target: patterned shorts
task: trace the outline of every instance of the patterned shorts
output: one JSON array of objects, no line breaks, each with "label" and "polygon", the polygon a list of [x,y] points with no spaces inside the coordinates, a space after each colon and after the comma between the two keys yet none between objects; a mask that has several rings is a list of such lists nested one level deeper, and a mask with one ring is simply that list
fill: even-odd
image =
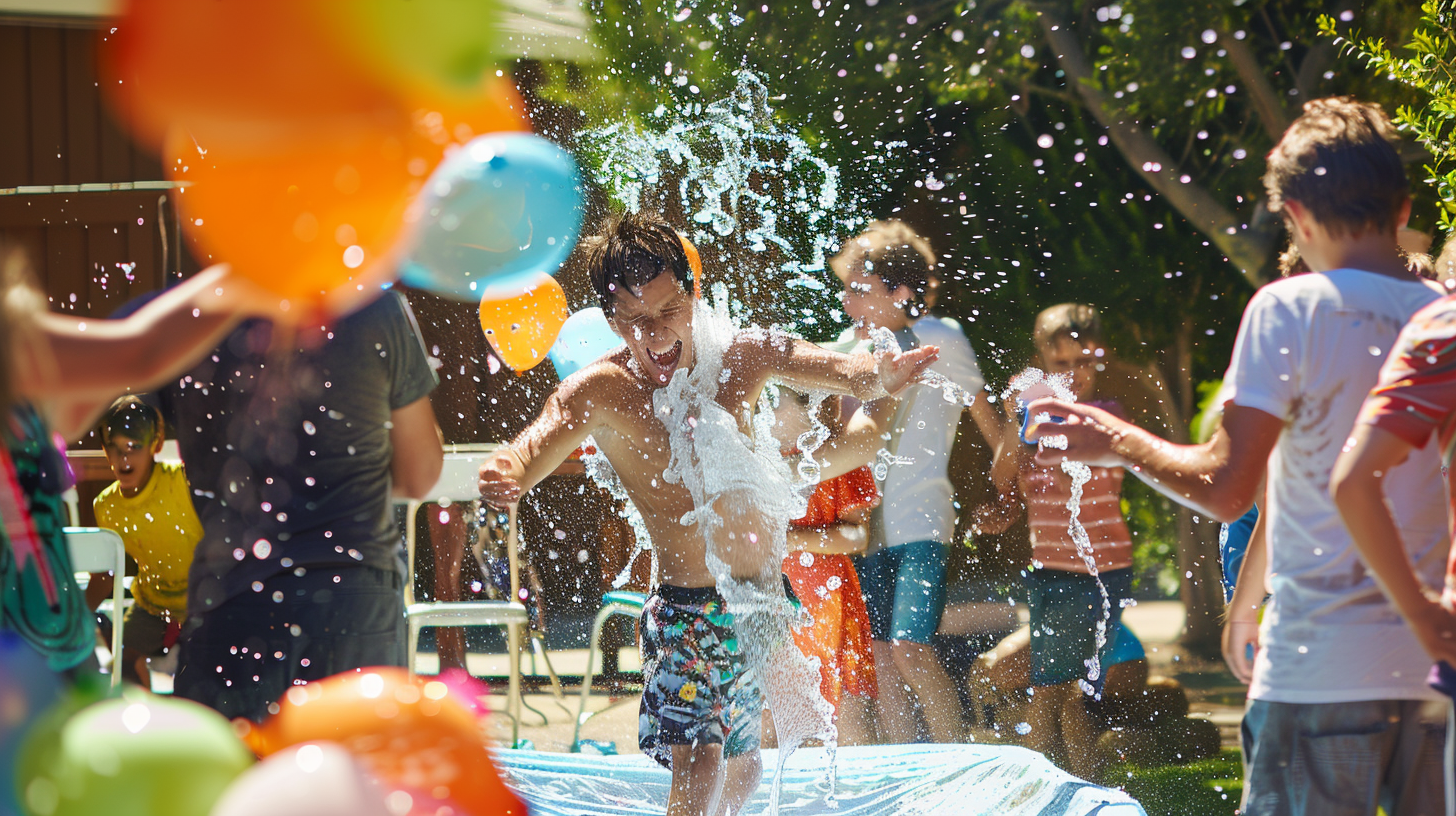
[{"label": "patterned shorts", "polygon": [[644,753],[670,769],[672,746],[722,744],[725,757],[740,756],[760,748],[763,694],[750,671],[723,600],[714,587],[689,588],[661,585],[645,606],[642,619],[642,643],[644,686],[639,718],[639,746]]}]

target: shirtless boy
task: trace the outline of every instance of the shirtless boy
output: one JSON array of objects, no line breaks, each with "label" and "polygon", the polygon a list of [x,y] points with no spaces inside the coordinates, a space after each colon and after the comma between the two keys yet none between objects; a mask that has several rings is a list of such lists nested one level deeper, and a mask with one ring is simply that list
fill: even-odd
[{"label": "shirtless boy", "polygon": [[[599,303],[625,345],[566,379],[547,400],[540,417],[511,444],[480,469],[481,498],[495,505],[513,502],[550,473],[591,434],[644,519],[658,559],[661,582],[644,610],[643,647],[647,672],[638,739],[644,751],[672,770],[668,816],[737,813],[762,778],[759,750],[761,690],[750,673],[707,561],[709,544],[700,525],[685,526],[679,520],[699,509],[686,486],[663,476],[672,458],[668,429],[654,408],[653,395],[695,367],[694,323],[708,311],[695,301],[688,261],[678,235],[663,219],[648,215],[627,215],[609,225],[589,246],[588,269]],[[746,434],[761,391],[772,378],[802,390],[847,394],[864,401],[899,392],[933,362],[938,351],[933,345],[893,356],[843,355],[760,329],[738,331],[723,350],[715,400]],[[723,513],[722,531],[732,540],[716,548],[736,577],[762,574],[771,555],[768,535],[749,536],[742,526],[747,515]],[[699,456],[699,468],[720,466]]]}]

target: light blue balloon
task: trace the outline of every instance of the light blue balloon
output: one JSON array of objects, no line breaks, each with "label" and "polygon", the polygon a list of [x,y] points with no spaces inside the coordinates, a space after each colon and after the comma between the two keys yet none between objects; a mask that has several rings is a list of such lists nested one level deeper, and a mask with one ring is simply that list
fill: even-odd
[{"label": "light blue balloon", "polygon": [[19,801],[22,792],[18,790],[14,773],[24,741],[35,724],[61,697],[66,685],[61,676],[51,670],[45,659],[17,634],[0,628],[0,814],[18,814],[22,812]]},{"label": "light blue balloon", "polygon": [[400,273],[405,283],[443,295],[474,302],[480,299],[486,281],[538,272],[555,273],[574,247],[582,220],[581,181],[575,162],[563,149],[540,137],[524,133],[498,133],[478,137],[448,156],[428,179],[421,193],[412,249]]},{"label": "light blue balloon", "polygon": [[547,355],[562,380],[624,344],[622,340],[612,331],[600,307],[592,307],[572,314],[564,323],[556,341]]}]

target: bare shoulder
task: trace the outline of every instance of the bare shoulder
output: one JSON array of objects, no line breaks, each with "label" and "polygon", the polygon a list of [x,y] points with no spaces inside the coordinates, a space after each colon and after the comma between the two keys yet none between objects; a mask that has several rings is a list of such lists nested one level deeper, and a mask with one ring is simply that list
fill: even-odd
[{"label": "bare shoulder", "polygon": [[647,392],[640,377],[632,371],[630,353],[625,347],[586,366],[560,383],[553,396],[572,411],[604,410],[610,414],[638,409],[644,401]]}]

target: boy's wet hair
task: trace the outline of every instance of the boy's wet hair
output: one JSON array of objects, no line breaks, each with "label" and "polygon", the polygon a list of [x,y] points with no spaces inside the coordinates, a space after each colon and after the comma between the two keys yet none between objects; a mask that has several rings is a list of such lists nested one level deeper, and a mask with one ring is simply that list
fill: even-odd
[{"label": "boy's wet hair", "polygon": [[616,293],[621,289],[636,290],[664,273],[671,273],[687,292],[692,292],[692,274],[683,245],[676,231],[660,216],[653,213],[641,212],[622,215],[609,221],[601,234],[587,240],[587,264],[589,276],[600,306],[607,316],[614,314]]},{"label": "boy's wet hair", "polygon": [[892,293],[903,284],[912,294],[904,309],[909,317],[918,318],[928,310],[927,296],[932,296],[940,283],[934,273],[936,258],[929,242],[901,220],[873,221],[862,233],[846,243],[839,253],[831,260],[831,265],[841,278],[863,270],[880,278]]},{"label": "boy's wet hair", "polygon": [[1394,231],[1401,206],[1409,199],[1408,179],[1397,149],[1398,133],[1379,105],[1344,97],[1334,97],[1306,102],[1303,114],[1291,124],[1267,158],[1267,169],[1263,178],[1270,212],[1281,213],[1287,200],[1298,201],[1331,235],[1358,234],[1370,228],[1381,232]]},{"label": "boy's wet hair", "polygon": [[145,444],[150,444],[162,435],[163,429],[162,419],[157,409],[134,396],[125,396],[116,400],[107,410],[102,421],[102,439],[104,444],[110,444],[112,437],[119,434]]},{"label": "boy's wet hair", "polygon": [[1073,303],[1063,303],[1045,309],[1035,318],[1033,338],[1038,349],[1063,338],[1071,339],[1085,346],[1090,343],[1104,345],[1101,317],[1097,310],[1089,305]]}]

